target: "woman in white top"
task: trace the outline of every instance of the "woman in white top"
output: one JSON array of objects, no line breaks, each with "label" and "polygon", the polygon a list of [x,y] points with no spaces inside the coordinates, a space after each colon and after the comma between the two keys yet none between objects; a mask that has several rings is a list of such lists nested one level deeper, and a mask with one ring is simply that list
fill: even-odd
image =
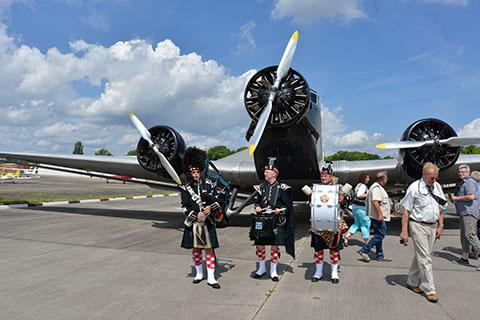
[{"label": "woman in white top", "polygon": [[360,229],[364,243],[368,242],[370,235],[370,219],[366,212],[366,205],[365,201],[367,197],[368,189],[367,185],[369,182],[369,177],[368,173],[364,172],[359,175],[359,182],[355,188],[355,197],[354,197],[352,209],[354,217],[354,223],[349,229],[345,236],[347,240]]}]

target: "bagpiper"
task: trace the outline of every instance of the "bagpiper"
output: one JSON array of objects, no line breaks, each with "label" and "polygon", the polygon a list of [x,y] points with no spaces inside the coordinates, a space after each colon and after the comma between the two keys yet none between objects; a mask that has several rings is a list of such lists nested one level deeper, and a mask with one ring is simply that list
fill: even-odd
[{"label": "bagpiper", "polygon": [[280,256],[280,250],[279,246],[285,246],[286,252],[294,258],[295,257],[294,240],[295,219],[290,187],[287,185],[278,181],[279,170],[275,163],[276,158],[269,158],[269,162],[264,168],[265,182],[253,187],[256,189],[255,212],[252,216],[252,222],[250,232],[250,239],[253,240],[256,247],[256,253],[258,260],[258,268],[252,277],[258,279],[266,274],[266,251],[265,246],[270,244],[271,248],[270,278],[275,282],[279,281],[277,271],[277,267]]},{"label": "bagpiper", "polygon": [[204,278],[204,274],[202,262],[202,251],[205,250],[206,256],[207,280],[207,284],[213,288],[220,289],[220,286],[215,278],[215,274],[216,258],[214,249],[219,247],[218,237],[217,236],[214,216],[222,206],[222,201],[220,197],[214,196],[215,185],[211,180],[205,177],[207,158],[206,152],[195,147],[190,147],[185,152],[183,163],[184,174],[181,176],[184,181],[184,186],[181,190],[181,204],[186,216],[185,225],[181,247],[188,249],[192,249],[192,257],[196,271],[196,275],[193,280],[194,285],[200,283]]}]

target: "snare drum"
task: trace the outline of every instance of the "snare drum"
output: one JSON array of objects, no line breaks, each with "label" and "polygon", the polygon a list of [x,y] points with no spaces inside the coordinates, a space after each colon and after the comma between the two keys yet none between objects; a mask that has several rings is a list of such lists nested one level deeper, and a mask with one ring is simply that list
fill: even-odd
[{"label": "snare drum", "polygon": [[314,184],[313,187],[311,197],[311,216],[310,220],[312,229],[319,231],[330,231],[337,232],[339,229],[340,212],[338,200],[340,187],[339,185],[330,185]]}]

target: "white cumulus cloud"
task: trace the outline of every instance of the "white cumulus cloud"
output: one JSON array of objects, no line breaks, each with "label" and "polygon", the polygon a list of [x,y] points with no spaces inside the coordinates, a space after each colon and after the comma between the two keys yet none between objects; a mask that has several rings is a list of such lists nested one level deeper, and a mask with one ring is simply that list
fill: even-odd
[{"label": "white cumulus cloud", "polygon": [[476,118],[467,124],[462,128],[459,131],[459,136],[467,136],[480,137],[480,118]]},{"label": "white cumulus cloud", "polygon": [[[136,140],[128,115],[132,111],[148,126],[163,124],[171,126],[182,132],[186,132],[203,137],[205,148],[217,142],[214,137],[229,128],[248,127],[249,119],[244,109],[242,96],[245,85],[255,71],[250,70],[238,76],[230,75],[223,66],[212,60],[205,60],[197,52],[184,53],[168,38],[154,45],[147,40],[137,39],[118,42],[108,47],[79,40],[70,42],[70,52],[62,52],[55,48],[51,48],[44,52],[27,44],[23,44],[9,35],[6,25],[0,24],[0,112],[3,116],[0,120],[0,132],[16,140],[15,146],[20,150],[42,151],[49,152],[55,148],[62,152],[70,152],[76,140],[80,140],[88,147],[106,146],[113,154],[121,154],[136,147]],[[222,139],[222,144],[231,145],[246,144],[240,129],[229,133],[228,139]],[[96,93],[87,94],[80,87]],[[2,142],[1,149],[11,145]]]},{"label": "white cumulus cloud", "polygon": [[347,147],[356,146],[361,146],[367,144],[367,143],[370,138],[366,131],[360,130],[356,130],[352,132],[347,134],[336,136],[333,137],[333,143],[337,146],[343,146]]},{"label": "white cumulus cloud", "polygon": [[308,25],[323,19],[332,20],[336,20],[347,24],[354,20],[359,19],[366,18],[367,16],[361,5],[362,0],[304,0],[300,1],[294,0],[276,0],[271,14],[274,19],[282,19],[290,16],[295,24]]},{"label": "white cumulus cloud", "polygon": [[468,5],[470,1],[471,0],[420,0],[423,2],[441,4],[445,5],[458,6],[462,6],[464,7]]},{"label": "white cumulus cloud", "polygon": [[253,33],[253,29],[256,28],[256,23],[253,21],[248,21],[240,27],[240,31],[237,37],[239,38],[239,42],[235,50],[236,54],[240,54],[246,51],[250,51],[255,49],[256,47],[256,42]]},{"label": "white cumulus cloud", "polygon": [[359,150],[371,152],[376,152],[374,147],[383,136],[382,133],[376,132],[370,134],[364,130],[359,130],[349,131],[342,114],[343,107],[330,108],[322,105],[322,122],[323,126],[322,130],[323,140],[323,147],[326,154],[330,154],[342,149]]}]

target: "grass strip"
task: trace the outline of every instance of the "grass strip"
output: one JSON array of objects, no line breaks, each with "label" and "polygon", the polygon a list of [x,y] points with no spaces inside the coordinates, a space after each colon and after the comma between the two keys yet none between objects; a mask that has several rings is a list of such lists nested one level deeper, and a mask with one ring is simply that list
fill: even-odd
[{"label": "grass strip", "polygon": [[[92,199],[125,198],[132,198],[135,196],[143,196],[152,197],[154,193],[148,192],[149,193],[121,194],[89,194],[74,196],[56,197],[54,193],[50,196],[42,196],[40,197],[36,195],[32,196],[22,196],[20,197],[16,196],[8,197],[0,196],[0,205],[27,204],[37,204],[47,202],[72,201],[76,201]],[[163,192],[159,194],[167,195],[171,192]]]}]

